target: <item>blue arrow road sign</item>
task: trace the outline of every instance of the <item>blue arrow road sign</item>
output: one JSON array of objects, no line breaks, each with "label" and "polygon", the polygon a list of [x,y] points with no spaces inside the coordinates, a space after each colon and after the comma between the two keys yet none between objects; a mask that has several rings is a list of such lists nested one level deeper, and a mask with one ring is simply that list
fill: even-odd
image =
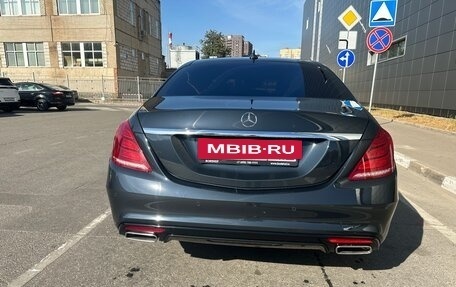
[{"label": "blue arrow road sign", "polygon": [[390,27],[395,26],[397,11],[397,0],[373,0],[370,4],[369,23],[369,27]]},{"label": "blue arrow road sign", "polygon": [[353,51],[346,49],[347,50],[343,50],[337,55],[337,59],[338,65],[342,68],[347,68],[351,66],[352,66],[355,61],[355,55],[353,52]]}]

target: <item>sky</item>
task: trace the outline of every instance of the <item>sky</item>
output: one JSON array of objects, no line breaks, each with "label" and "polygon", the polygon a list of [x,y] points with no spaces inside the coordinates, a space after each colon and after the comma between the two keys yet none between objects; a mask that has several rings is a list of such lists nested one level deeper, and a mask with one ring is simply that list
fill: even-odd
[{"label": "sky", "polygon": [[167,55],[168,33],[173,33],[173,45],[185,44],[199,48],[201,47],[200,40],[204,38],[205,31],[214,30],[225,35],[243,35],[247,41],[252,43],[257,54],[266,55],[270,57],[278,57],[280,48],[300,48],[302,34],[303,0],[161,0],[161,7],[162,37],[163,54]]}]

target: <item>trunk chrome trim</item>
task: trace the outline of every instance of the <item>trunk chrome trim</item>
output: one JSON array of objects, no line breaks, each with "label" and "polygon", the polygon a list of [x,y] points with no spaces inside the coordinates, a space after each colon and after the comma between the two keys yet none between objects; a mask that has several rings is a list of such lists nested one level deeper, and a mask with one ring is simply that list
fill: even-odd
[{"label": "trunk chrome trim", "polygon": [[279,138],[302,139],[322,139],[334,141],[353,140],[360,140],[363,134],[351,133],[331,133],[299,132],[278,132],[252,131],[230,130],[201,130],[179,129],[146,128],[143,129],[146,134],[164,135],[171,136],[177,135],[192,136],[216,136],[239,137],[247,137],[270,138]]}]

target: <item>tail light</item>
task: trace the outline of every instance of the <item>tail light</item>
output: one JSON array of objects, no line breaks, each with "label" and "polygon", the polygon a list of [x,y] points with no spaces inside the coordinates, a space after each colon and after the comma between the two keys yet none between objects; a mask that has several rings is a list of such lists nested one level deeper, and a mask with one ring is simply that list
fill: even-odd
[{"label": "tail light", "polygon": [[166,231],[165,229],[160,227],[143,225],[129,224],[125,224],[124,226],[125,232],[133,232],[149,234],[160,234],[165,232]]},{"label": "tail light", "polygon": [[354,237],[330,237],[326,240],[330,243],[340,245],[370,245],[373,243],[373,239],[372,238]]},{"label": "tail light", "polygon": [[113,163],[121,167],[139,171],[144,172],[151,172],[152,169],[144,155],[133,133],[129,124],[128,119],[120,124],[115,135],[114,140],[112,154],[112,159]]},{"label": "tail light", "polygon": [[59,91],[51,93],[55,96],[62,96],[65,94],[62,92]]},{"label": "tail light", "polygon": [[395,169],[393,144],[392,139],[388,132],[380,128],[376,136],[363,156],[349,176],[349,180],[353,181],[373,179],[384,177],[392,174]]}]

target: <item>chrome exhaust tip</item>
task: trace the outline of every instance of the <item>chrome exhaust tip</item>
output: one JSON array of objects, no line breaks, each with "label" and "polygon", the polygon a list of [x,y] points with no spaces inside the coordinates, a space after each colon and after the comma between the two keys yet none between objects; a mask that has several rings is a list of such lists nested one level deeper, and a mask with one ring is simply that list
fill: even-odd
[{"label": "chrome exhaust tip", "polygon": [[143,233],[135,232],[127,231],[129,232],[125,232],[125,237],[128,239],[142,242],[146,242],[150,243],[150,242],[154,243],[158,241],[158,237],[153,233]]},{"label": "chrome exhaust tip", "polygon": [[340,245],[335,248],[335,253],[341,255],[364,255],[371,254],[373,250],[371,246],[367,245]]}]

